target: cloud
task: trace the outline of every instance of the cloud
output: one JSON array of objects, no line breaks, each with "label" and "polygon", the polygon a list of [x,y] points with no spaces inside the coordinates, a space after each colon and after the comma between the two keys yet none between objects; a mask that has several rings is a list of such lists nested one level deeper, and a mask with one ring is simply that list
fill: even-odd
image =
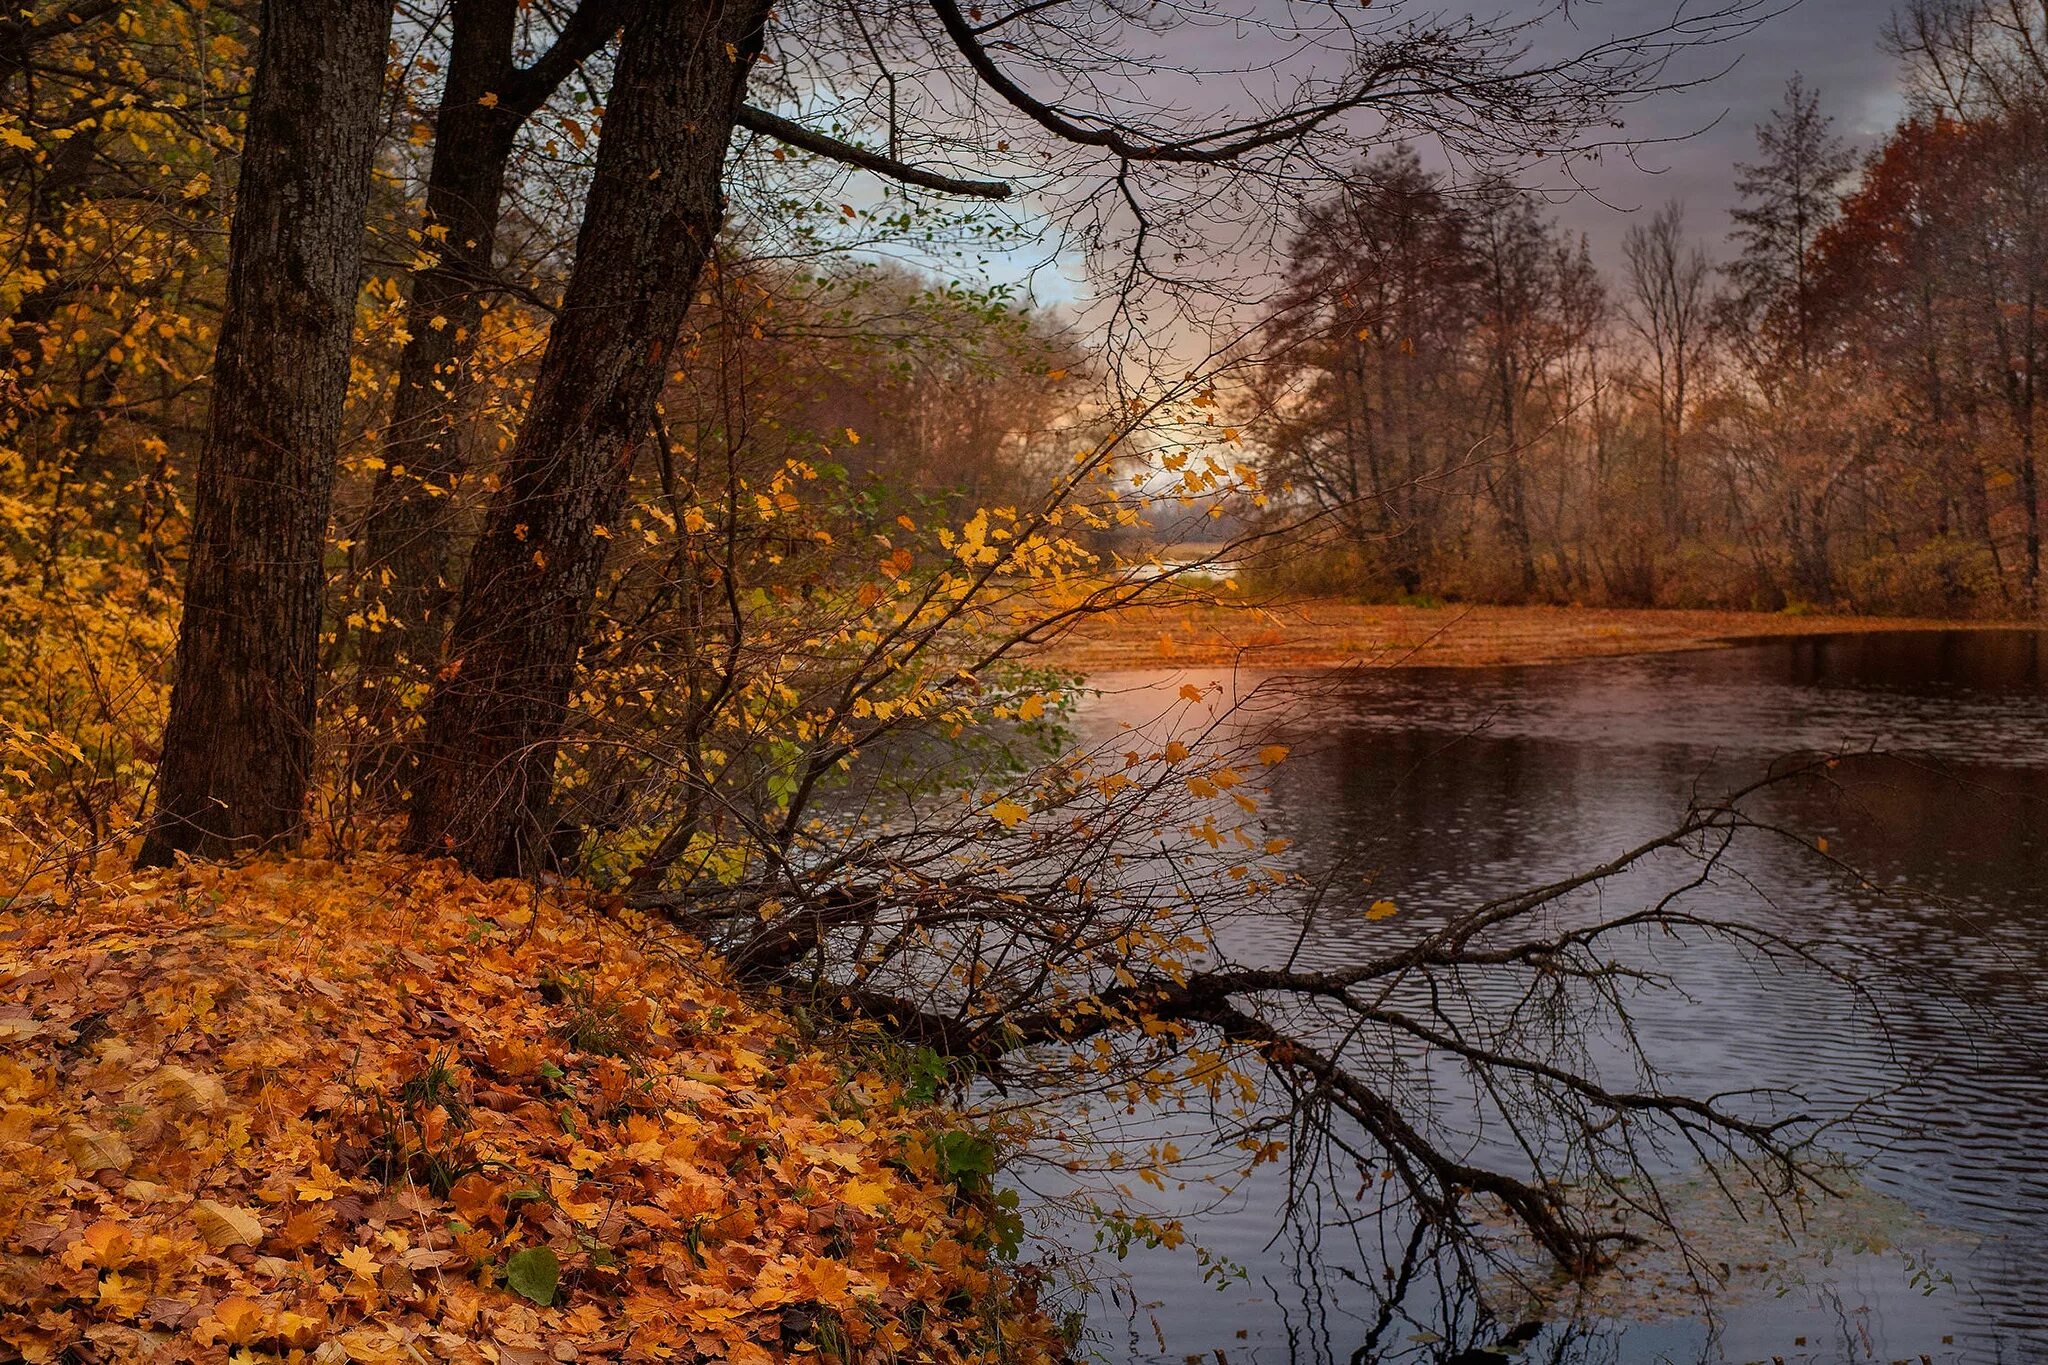
[{"label": "cloud", "polygon": [[[1862,150],[1874,146],[1902,113],[1897,59],[1883,49],[1882,35],[1891,10],[1882,0],[1808,0],[1766,20],[1732,50],[1693,54],[1691,74],[1704,74],[1732,60],[1732,68],[1705,85],[1660,96],[1630,112],[1626,136],[1647,141],[1631,158],[1614,154],[1578,170],[1591,192],[1570,195],[1556,205],[1559,221],[1588,235],[1600,260],[1612,262],[1629,224],[1672,198],[1685,202],[1694,231],[1714,250],[1723,245],[1733,204],[1737,163],[1755,158],[1755,128],[1778,103],[1787,81],[1797,72],[1817,91],[1838,132]],[[1669,14],[1661,0],[1612,0],[1598,8],[1604,25],[1618,29]]]}]

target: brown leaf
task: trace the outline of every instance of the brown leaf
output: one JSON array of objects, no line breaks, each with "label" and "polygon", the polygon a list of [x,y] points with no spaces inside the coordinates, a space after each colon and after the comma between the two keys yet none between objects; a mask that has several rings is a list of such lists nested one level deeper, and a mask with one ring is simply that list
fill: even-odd
[{"label": "brown leaf", "polygon": [[173,1065],[161,1068],[152,1079],[151,1083],[155,1091],[174,1112],[182,1116],[217,1114],[227,1103],[225,1088],[217,1076],[192,1071],[186,1067]]},{"label": "brown leaf", "polygon": [[263,1240],[261,1220],[251,1211],[206,1199],[196,1201],[187,1215],[211,1250],[220,1251],[236,1245],[256,1246]]},{"label": "brown leaf", "polygon": [[378,1272],[377,1279],[383,1293],[393,1299],[409,1299],[416,1291],[417,1283],[412,1271],[403,1264],[395,1261],[384,1264]]},{"label": "brown leaf", "polygon": [[125,1172],[133,1162],[133,1153],[125,1141],[118,1135],[82,1126],[75,1126],[66,1131],[64,1139],[67,1153],[81,1174],[91,1175],[103,1169]]},{"label": "brown leaf", "polygon": [[505,1214],[505,1193],[498,1185],[479,1173],[472,1172],[459,1179],[450,1190],[449,1198],[459,1218],[473,1226],[503,1223]]}]

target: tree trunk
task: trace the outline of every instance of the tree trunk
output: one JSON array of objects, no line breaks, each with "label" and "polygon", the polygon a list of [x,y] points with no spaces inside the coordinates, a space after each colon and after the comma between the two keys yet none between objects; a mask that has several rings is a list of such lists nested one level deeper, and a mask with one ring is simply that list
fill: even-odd
[{"label": "tree trunk", "polygon": [[358,665],[368,711],[375,715],[396,691],[394,674],[406,663],[431,669],[440,634],[432,619],[442,593],[445,536],[440,532],[448,496],[465,468],[461,423],[470,395],[468,371],[492,265],[506,175],[520,116],[507,103],[519,0],[461,0],[453,6],[450,63],[437,123],[426,195],[427,247],[434,257],[413,276],[393,410],[363,532],[362,595],[372,620],[360,636]]},{"label": "tree trunk", "polygon": [[406,842],[414,851],[449,851],[470,870],[502,876],[528,868],[543,851],[551,828],[552,777],[591,598],[603,567],[608,537],[599,534],[619,513],[636,451],[650,430],[669,355],[722,222],[724,160],[749,70],[761,49],[769,0],[655,0],[628,21],[564,307],[553,328],[530,408],[470,562],[443,667],[429,705]]},{"label": "tree trunk", "polygon": [[2038,609],[2040,604],[2039,585],[2042,554],[2042,539],[2038,467],[2030,432],[2024,444],[2019,473],[2023,513],[2024,539],[2023,589],[2025,602],[2030,609]]},{"label": "tree trunk", "polygon": [[265,0],[232,232],[225,305],[215,359],[209,431],[200,461],[174,684],[159,769],[157,808],[138,861],[163,865],[182,852],[211,858],[289,840],[301,832],[311,765],[325,536],[346,389],[362,235],[392,10],[391,0]]},{"label": "tree trunk", "polygon": [[1502,488],[1500,498],[1505,530],[1519,572],[1521,600],[1530,601],[1536,595],[1537,579],[1528,515],[1518,417],[1519,397],[1515,373],[1503,339],[1497,363],[1503,430],[1507,450],[1500,477]]},{"label": "tree trunk", "polygon": [[[408,312],[408,339],[401,354],[393,413],[363,532],[362,598],[369,620],[359,638],[357,663],[363,709],[380,737],[389,738],[402,685],[432,675],[444,629],[452,492],[470,465],[462,437],[474,390],[469,371],[491,283],[504,188],[517,132],[569,74],[615,33],[624,6],[616,0],[583,0],[545,57],[523,69],[513,64],[521,0],[458,0],[453,7],[448,78],[437,117],[426,199],[427,246],[435,255],[413,275]],[[365,754],[358,778],[390,770],[389,754]]]}]

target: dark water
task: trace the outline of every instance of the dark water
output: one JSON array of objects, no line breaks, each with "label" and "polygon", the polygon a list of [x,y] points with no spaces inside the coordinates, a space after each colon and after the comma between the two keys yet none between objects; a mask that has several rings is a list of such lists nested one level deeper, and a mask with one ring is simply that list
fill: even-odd
[{"label": "dark water", "polygon": [[[1834,1103],[1885,1096],[1834,1144],[1862,1164],[1854,1211],[1708,1306],[1689,1293],[1637,1293],[1628,1308],[1597,1311],[1571,1333],[1554,1325],[1523,1358],[1583,1361],[2048,1361],[2048,634],[1956,633],[1814,637],[1710,651],[1536,668],[1375,672],[1297,680],[1197,673],[1100,675],[1081,724],[1096,733],[1155,714],[1161,697],[1190,679],[1250,693],[1246,720],[1296,747],[1274,776],[1265,818],[1309,857],[1347,855],[1374,872],[1366,897],[1393,896],[1407,912],[1467,904],[1586,868],[1675,823],[1691,792],[1743,784],[1794,750],[1884,751],[1840,763],[1827,783],[1798,783],[1764,793],[1757,812],[1818,840],[1871,881],[1866,892],[1792,850],[1746,849],[1735,876],[1701,889],[1707,907],[1831,942],[1840,960],[1867,966],[1882,1026],[1808,980],[1750,972],[1726,956],[1682,964],[1686,994],[1651,995],[1636,1006],[1648,1047],[1680,1086],[1793,1086]],[[1213,1288],[1188,1253],[1137,1253],[1102,1268],[1112,1288],[1091,1310],[1095,1349],[1110,1359],[1249,1363],[1351,1358],[1367,1318],[1349,1275],[1373,1273],[1347,1240],[1310,1249],[1277,1233],[1278,1185],[1262,1178],[1188,1224],[1199,1243],[1244,1270]],[[1308,929],[1303,965],[1342,963],[1358,952],[1356,922]],[[1401,1359],[1441,1359],[1421,1310]],[[1269,928],[1275,953],[1293,947],[1303,925],[1280,913]],[[1754,1257],[1753,1229],[1732,1228],[1728,1259]],[[1232,952],[1257,956],[1257,930]]]}]

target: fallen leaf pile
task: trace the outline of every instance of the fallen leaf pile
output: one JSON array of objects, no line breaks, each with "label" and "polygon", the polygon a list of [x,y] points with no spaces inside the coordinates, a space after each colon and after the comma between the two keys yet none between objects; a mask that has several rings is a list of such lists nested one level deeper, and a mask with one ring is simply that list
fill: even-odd
[{"label": "fallen leaf pile", "polygon": [[193,868],[120,881],[64,904],[0,910],[0,1360],[625,1361],[1042,1361],[1059,1353],[1025,1277],[994,1264],[981,1209],[939,1175],[946,1120],[731,990],[689,940],[513,885],[476,883],[437,863],[355,864],[267,860],[228,870]]}]

